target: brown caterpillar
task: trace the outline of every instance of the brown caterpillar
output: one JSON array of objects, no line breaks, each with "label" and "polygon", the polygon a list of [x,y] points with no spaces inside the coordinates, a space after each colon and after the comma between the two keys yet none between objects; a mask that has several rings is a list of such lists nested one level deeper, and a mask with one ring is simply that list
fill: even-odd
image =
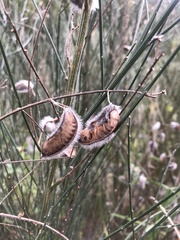
[{"label": "brown caterpillar", "polygon": [[87,120],[86,127],[86,128],[82,130],[79,141],[83,148],[90,149],[97,147],[100,147],[109,142],[115,135],[114,131],[120,119],[120,114],[119,116],[120,110],[121,108],[110,103],[107,107],[103,108],[101,112],[96,116],[88,121]]},{"label": "brown caterpillar", "polygon": [[80,132],[82,131],[82,122],[80,117],[75,111],[68,107],[69,108],[65,108],[59,122],[57,123],[56,128],[47,138],[47,140],[43,143],[42,148],[42,157],[45,158],[53,158],[51,159],[63,157],[65,155],[69,156],[71,155],[70,151],[74,152],[73,151],[73,147],[74,145],[78,140],[80,136]]}]

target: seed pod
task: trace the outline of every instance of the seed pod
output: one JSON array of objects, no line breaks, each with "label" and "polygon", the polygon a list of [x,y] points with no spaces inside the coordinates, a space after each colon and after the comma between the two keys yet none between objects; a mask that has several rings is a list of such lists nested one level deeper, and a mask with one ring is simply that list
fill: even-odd
[{"label": "seed pod", "polygon": [[39,123],[40,128],[47,133],[51,133],[53,131],[57,128],[56,125],[58,121],[58,118],[53,118],[50,116],[45,116]]},{"label": "seed pod", "polygon": [[48,136],[46,141],[43,143],[42,148],[42,157],[45,158],[51,159],[58,158],[62,157],[72,150],[73,152],[73,147],[75,143],[79,140],[80,134],[82,130],[82,122],[80,117],[75,111],[68,107],[69,108],[65,108],[59,122],[58,121],[57,126],[55,130]]},{"label": "seed pod", "polygon": [[103,108],[101,112],[96,116],[88,121],[87,120],[86,127],[81,133],[80,139],[79,141],[83,148],[90,149],[97,147],[100,147],[109,142],[115,135],[114,131],[120,119],[120,114],[119,116],[120,110],[121,108],[110,103],[107,107]]},{"label": "seed pod", "polygon": [[18,93],[28,93],[29,89],[31,93],[32,92],[35,97],[35,93],[33,89],[34,88],[34,84],[30,81],[26,80],[19,80],[15,85],[15,87]]}]

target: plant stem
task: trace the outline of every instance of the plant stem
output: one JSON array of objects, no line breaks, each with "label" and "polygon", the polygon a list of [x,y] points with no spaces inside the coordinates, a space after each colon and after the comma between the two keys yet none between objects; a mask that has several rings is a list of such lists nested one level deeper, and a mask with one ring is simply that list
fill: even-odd
[{"label": "plant stem", "polygon": [[[86,0],[84,3],[84,7],[82,15],[81,23],[79,33],[77,44],[75,50],[72,66],[72,68],[69,75],[68,85],[67,92],[73,93],[76,79],[76,74],[77,74],[80,61],[85,41],[85,36],[88,25],[89,16],[90,10],[90,5],[88,0]],[[41,213],[41,219],[44,219],[47,213],[48,205],[50,201],[51,187],[53,181],[53,177],[56,169],[57,163],[57,161],[51,161],[50,165],[50,169],[48,175],[46,186],[46,190],[43,201],[43,205]],[[70,105],[71,99],[72,98],[67,98],[65,104],[66,105]]]},{"label": "plant stem", "polygon": [[[89,17],[90,13],[90,1],[86,0],[84,3],[84,7],[82,15],[81,22],[79,30],[78,38],[77,43],[75,49],[72,65],[72,67],[69,74],[68,80],[68,84],[66,92],[69,93],[73,93],[74,91],[74,90],[76,79],[77,74],[79,70],[80,61],[81,59],[84,46],[85,42],[85,38],[88,26]],[[70,105],[71,101],[71,98],[68,98],[66,101],[65,105]]]}]

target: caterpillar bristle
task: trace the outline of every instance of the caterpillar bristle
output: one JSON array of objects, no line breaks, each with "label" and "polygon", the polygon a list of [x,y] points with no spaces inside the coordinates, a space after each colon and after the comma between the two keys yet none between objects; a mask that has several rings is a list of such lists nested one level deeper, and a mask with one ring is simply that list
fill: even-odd
[{"label": "caterpillar bristle", "polygon": [[52,158],[52,159],[56,158],[60,158],[66,155],[66,156],[70,154],[71,153],[67,154],[67,152],[72,151],[74,144],[79,140],[81,131],[82,131],[82,121],[79,115],[72,109],[68,107],[69,108],[65,108],[59,122],[56,125],[56,129],[49,135],[44,143],[43,142],[42,149],[42,157],[45,158]]},{"label": "caterpillar bristle", "polygon": [[85,129],[82,130],[79,142],[83,148],[90,149],[92,149],[96,147],[100,147],[109,142],[115,135],[114,131],[118,124],[120,120],[120,114],[119,116],[120,111],[120,107],[116,106],[111,103],[109,105],[102,109],[102,110],[99,114],[87,121]]}]

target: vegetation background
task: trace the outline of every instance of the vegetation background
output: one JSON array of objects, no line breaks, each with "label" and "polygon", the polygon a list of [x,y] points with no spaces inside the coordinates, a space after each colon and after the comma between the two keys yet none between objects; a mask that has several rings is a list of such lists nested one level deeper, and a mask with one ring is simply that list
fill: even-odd
[{"label": "vegetation background", "polygon": [[[80,10],[67,0],[60,1],[56,0],[50,1],[28,0],[22,1],[0,0],[0,7],[0,155],[0,239],[74,239],[114,239],[147,239],[151,240],[172,239],[179,239],[180,208],[180,171],[180,151],[179,147],[180,139],[180,93],[179,72],[180,54],[179,0],[147,1],[106,0],[100,1],[100,10],[91,10],[86,0],[84,9]],[[85,121],[108,104],[106,90],[117,90],[109,93],[111,102],[122,107],[121,120],[116,132],[116,137],[108,144],[101,148],[90,151],[81,149],[77,143],[77,155],[74,159],[40,160],[40,147],[45,138],[44,133],[39,146],[38,142],[41,132],[38,123],[46,115],[56,116],[54,109],[49,100],[50,97],[62,103],[70,105]],[[30,92],[21,94],[16,91],[15,83],[21,79],[31,80],[35,85],[35,96]],[[64,95],[73,93],[83,93],[72,97]],[[135,93],[123,91],[132,89]]]}]

